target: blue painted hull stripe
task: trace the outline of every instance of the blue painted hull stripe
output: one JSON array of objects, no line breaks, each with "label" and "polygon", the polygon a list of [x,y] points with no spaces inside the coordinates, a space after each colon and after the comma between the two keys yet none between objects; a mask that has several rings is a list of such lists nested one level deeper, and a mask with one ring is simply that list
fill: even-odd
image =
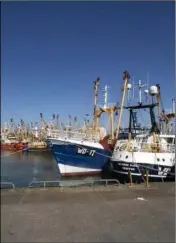
[{"label": "blue painted hull stripe", "polygon": [[112,153],[108,150],[101,149],[93,147],[83,146],[80,147],[93,150],[95,150],[95,152],[94,156],[85,155],[79,154],[77,152],[78,149],[77,146],[72,144],[73,145],[53,145],[51,148],[53,154],[57,162],[57,163],[65,165],[84,168],[89,169],[102,170],[108,160],[108,158],[111,154]]}]

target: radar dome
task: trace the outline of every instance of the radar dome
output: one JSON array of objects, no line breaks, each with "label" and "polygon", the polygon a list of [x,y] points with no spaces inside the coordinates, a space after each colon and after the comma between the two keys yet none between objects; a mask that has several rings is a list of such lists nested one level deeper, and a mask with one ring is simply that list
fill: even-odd
[{"label": "radar dome", "polygon": [[144,92],[144,93],[148,94],[149,92],[150,91],[146,89]]},{"label": "radar dome", "polygon": [[151,86],[149,90],[150,95],[154,96],[154,95],[158,94],[158,90],[157,86]]},{"label": "radar dome", "polygon": [[131,89],[132,86],[129,82],[127,85],[127,89]]}]

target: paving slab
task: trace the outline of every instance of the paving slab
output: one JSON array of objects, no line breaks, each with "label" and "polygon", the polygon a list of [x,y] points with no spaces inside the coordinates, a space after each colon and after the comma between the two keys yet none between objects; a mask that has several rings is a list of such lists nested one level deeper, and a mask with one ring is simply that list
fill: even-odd
[{"label": "paving slab", "polygon": [[150,185],[149,189],[144,186],[138,186],[130,187],[126,186],[114,187],[100,187],[96,189],[91,188],[67,189],[52,188],[46,189],[33,189],[1,190],[1,242],[175,242],[175,183],[169,183],[161,183]]}]

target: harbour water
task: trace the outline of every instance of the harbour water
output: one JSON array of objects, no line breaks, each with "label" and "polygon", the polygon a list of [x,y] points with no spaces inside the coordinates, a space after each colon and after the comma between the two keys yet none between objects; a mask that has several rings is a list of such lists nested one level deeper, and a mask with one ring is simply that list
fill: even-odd
[{"label": "harbour water", "polygon": [[1,152],[1,181],[6,182],[12,182],[14,183],[16,187],[27,187],[32,180],[58,180],[60,179],[60,175],[58,167],[50,151],[38,152],[25,152],[19,151],[21,152]]},{"label": "harbour water", "polygon": [[[66,178],[61,177],[57,164],[55,160],[50,151],[45,151],[25,152],[19,151],[14,153],[12,152],[1,152],[1,182],[12,182],[15,186],[20,188],[23,187],[28,187],[29,183],[33,181],[56,181],[60,180],[65,181],[70,181],[69,186],[72,181],[79,181],[78,184],[83,180],[88,180],[104,178],[104,175],[100,176],[83,176],[79,177],[77,176]],[[111,174],[107,176],[111,178]]]}]

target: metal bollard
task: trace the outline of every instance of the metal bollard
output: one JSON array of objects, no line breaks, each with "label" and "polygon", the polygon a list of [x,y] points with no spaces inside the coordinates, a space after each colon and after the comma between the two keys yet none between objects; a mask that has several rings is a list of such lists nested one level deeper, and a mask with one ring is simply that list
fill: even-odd
[{"label": "metal bollard", "polygon": [[129,178],[130,186],[132,186],[132,177],[130,169],[128,172]]},{"label": "metal bollard", "polygon": [[149,185],[149,173],[147,168],[146,173],[146,187],[150,186]]}]

